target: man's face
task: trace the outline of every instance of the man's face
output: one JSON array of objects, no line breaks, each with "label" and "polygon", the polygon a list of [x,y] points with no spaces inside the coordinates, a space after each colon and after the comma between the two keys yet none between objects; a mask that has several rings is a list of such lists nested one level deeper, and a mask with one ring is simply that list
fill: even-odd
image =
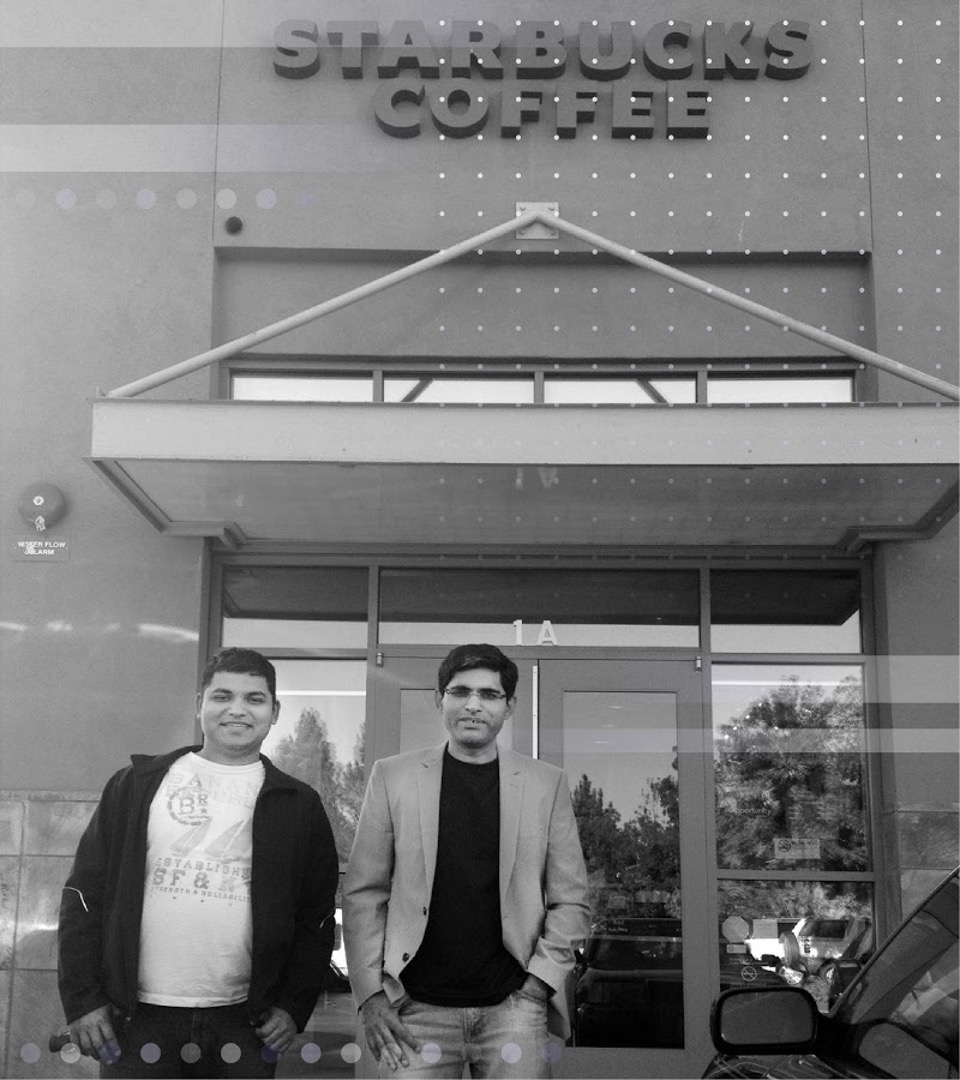
[{"label": "man's face", "polygon": [[198,713],[204,737],[204,744],[199,756],[215,762],[234,765],[247,764],[258,760],[259,748],[278,716],[280,704],[272,698],[265,678],[258,675],[227,672],[217,672],[198,697]]},{"label": "man's face", "polygon": [[442,695],[438,693],[438,706],[450,737],[449,750],[454,757],[479,763],[490,761],[496,757],[496,737],[506,720],[513,715],[515,699],[507,699],[504,693],[499,673],[488,669],[480,668],[455,673]]}]

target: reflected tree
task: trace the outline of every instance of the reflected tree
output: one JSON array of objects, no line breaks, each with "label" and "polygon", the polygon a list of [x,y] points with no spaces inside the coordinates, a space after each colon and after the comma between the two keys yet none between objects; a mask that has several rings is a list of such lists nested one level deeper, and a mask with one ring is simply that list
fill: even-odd
[{"label": "reflected tree", "polygon": [[339,857],[343,862],[349,858],[363,797],[364,785],[363,752],[364,748],[364,728],[358,735],[352,760],[345,764],[338,762],[335,746],[329,740],[327,725],[319,711],[314,706],[305,706],[301,711],[293,734],[283,737],[271,754],[271,759],[277,767],[313,787],[319,794],[331,825]]},{"label": "reflected tree", "polygon": [[809,915],[830,918],[858,917],[871,918],[871,887],[865,883],[790,881],[764,882],[725,880],[718,894],[720,921],[731,915],[738,915],[749,920],[761,918],[789,919],[796,920]]},{"label": "reflected tree", "polygon": [[629,834],[621,826],[621,815],[610,802],[604,803],[603,789],[594,786],[586,774],[582,774],[580,780],[572,794],[574,810],[588,873],[603,871],[605,880],[610,881],[618,880],[623,871],[634,859],[635,852]]},{"label": "reflected tree", "polygon": [[340,778],[341,783],[340,796],[341,812],[348,823],[351,846],[361,811],[366,786],[364,765],[365,755],[365,723],[360,727],[354,747],[353,759],[342,767]]},{"label": "reflected tree", "polygon": [[[679,808],[677,782],[674,775],[651,782],[632,818],[624,822],[620,813],[610,801],[604,802],[603,788],[595,787],[587,775],[583,773],[572,794],[574,810],[591,885],[591,906],[596,918],[611,910],[651,915],[675,915],[679,913]],[[655,890],[658,899],[650,899]]]},{"label": "reflected tree", "polygon": [[[662,892],[679,893],[680,884],[679,809],[679,788],[675,773],[649,782],[649,788],[626,828],[631,835],[638,859],[627,869],[626,880],[634,889],[654,889]],[[671,909],[665,914],[675,914]],[[678,764],[674,760],[674,771]]]},{"label": "reflected tree", "polygon": [[800,864],[822,870],[866,870],[866,848],[863,771],[863,701],[860,681],[850,676],[831,689],[791,678],[774,688],[716,729],[717,836],[719,865],[726,869],[786,869]]}]

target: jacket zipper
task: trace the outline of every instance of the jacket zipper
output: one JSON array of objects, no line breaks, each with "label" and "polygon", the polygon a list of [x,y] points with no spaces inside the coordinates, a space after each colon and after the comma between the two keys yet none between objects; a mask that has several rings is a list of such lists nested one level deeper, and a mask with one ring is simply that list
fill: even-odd
[{"label": "jacket zipper", "polygon": [[89,913],[89,909],[85,901],[82,891],[74,887],[68,886],[64,886],[65,891],[74,891],[79,897],[82,904],[84,908],[85,912]]}]

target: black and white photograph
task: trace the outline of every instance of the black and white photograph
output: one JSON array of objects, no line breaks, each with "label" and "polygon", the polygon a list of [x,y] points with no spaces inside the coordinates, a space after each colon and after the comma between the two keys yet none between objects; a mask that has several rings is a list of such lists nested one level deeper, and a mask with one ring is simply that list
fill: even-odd
[{"label": "black and white photograph", "polygon": [[0,1075],[13,1080],[167,1078],[358,1080],[633,1080],[704,1077],[958,1077],[960,816],[960,266],[960,14],[955,0],[514,0],[0,0]]}]

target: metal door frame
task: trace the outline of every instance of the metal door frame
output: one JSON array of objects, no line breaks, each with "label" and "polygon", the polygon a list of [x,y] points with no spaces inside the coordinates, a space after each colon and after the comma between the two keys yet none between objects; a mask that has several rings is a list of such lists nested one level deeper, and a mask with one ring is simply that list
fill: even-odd
[{"label": "metal door frame", "polygon": [[[559,649],[503,648],[520,668],[514,748],[523,753],[535,753],[546,725],[545,714],[556,710],[552,694],[575,688],[639,691],[677,693],[678,767],[681,796],[681,875],[684,903],[684,1049],[605,1048],[567,1048],[553,1072],[556,1077],[633,1077],[642,1074],[666,1078],[698,1075],[713,1054],[708,1031],[709,1004],[720,986],[718,943],[709,929],[717,925],[716,871],[713,859],[713,818],[708,763],[712,758],[712,740],[707,728],[709,699],[699,655],[636,657],[566,657]],[[405,650],[400,647],[380,656],[370,670],[368,692],[370,704],[366,764],[368,773],[376,759],[398,752],[400,737],[399,693],[403,688],[423,688],[428,677],[433,686],[436,668],[447,651],[442,648]],[[357,1076],[367,1075],[362,1061]],[[566,685],[579,679],[579,686]]]}]

